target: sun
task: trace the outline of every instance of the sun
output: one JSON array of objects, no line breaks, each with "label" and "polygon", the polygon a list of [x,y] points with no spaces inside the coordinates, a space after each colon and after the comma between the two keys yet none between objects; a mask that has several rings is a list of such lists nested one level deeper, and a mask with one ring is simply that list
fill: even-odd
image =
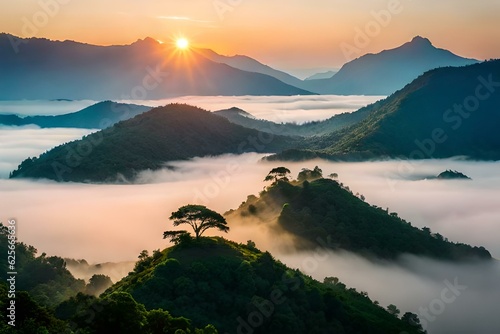
[{"label": "sun", "polygon": [[178,49],[184,50],[188,49],[189,45],[189,41],[185,38],[180,38],[176,40],[176,45]]}]

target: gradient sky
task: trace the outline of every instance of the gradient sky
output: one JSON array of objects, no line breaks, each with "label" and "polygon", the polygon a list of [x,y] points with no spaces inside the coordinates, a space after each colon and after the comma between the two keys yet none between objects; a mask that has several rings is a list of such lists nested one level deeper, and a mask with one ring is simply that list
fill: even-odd
[{"label": "gradient sky", "polygon": [[[148,36],[167,42],[180,35],[186,36],[194,46],[210,48],[225,55],[245,54],[277,68],[283,69],[339,67],[347,61],[366,53],[395,47],[418,35],[429,38],[435,46],[449,49],[460,55],[479,59],[500,58],[500,52],[500,0],[313,0],[168,0],[35,0],[15,1],[1,0],[0,31],[24,37],[34,36],[60,40],[69,39],[99,45],[127,44]],[[372,23],[380,28],[356,54],[347,58],[341,50],[342,43],[355,46],[356,29],[365,30]],[[393,14],[386,26],[380,26],[374,19],[371,13],[388,9],[390,3],[399,3],[400,12]],[[27,21],[35,24],[35,29],[29,29]],[[48,4],[48,9],[43,9],[43,4]]]}]

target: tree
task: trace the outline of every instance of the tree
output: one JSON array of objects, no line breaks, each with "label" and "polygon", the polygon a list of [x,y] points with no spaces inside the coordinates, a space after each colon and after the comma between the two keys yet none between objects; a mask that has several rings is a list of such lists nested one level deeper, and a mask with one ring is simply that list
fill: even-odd
[{"label": "tree", "polygon": [[173,243],[178,244],[182,240],[182,236],[185,235],[189,235],[189,233],[187,231],[183,230],[179,231],[165,231],[163,237],[165,239],[170,239]]},{"label": "tree", "polygon": [[298,181],[313,180],[319,179],[323,177],[322,171],[318,166],[314,166],[316,167],[312,170],[311,170],[307,168],[303,168],[301,172],[298,175]]},{"label": "tree", "polygon": [[[195,233],[196,239],[199,239],[206,230],[211,228],[215,228],[226,233],[230,230],[224,217],[218,213],[202,205],[194,205],[190,204],[179,208],[178,211],[172,213],[170,220],[173,220],[173,225],[178,226],[182,224],[186,224],[190,225]],[[178,238],[187,233],[186,231],[166,231],[164,234],[164,238],[169,238],[175,241],[174,238]]]},{"label": "tree", "polygon": [[92,295],[98,296],[99,295],[112,285],[113,283],[109,277],[105,275],[99,274],[95,274],[89,279],[89,283],[86,287],[86,293]]},{"label": "tree", "polygon": [[400,313],[400,311],[395,305],[391,304],[387,307],[388,314],[389,313],[397,317]]},{"label": "tree", "polygon": [[265,181],[273,181],[272,185],[276,185],[277,183],[281,181],[285,182],[289,182],[288,176],[291,172],[288,168],[284,167],[278,167],[271,170],[264,180]]}]

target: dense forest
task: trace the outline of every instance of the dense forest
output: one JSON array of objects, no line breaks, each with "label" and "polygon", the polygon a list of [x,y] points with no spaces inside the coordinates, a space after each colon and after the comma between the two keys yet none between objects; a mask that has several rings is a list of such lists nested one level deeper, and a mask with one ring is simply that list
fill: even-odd
[{"label": "dense forest", "polygon": [[[91,294],[91,285],[72,277],[61,258],[53,257],[48,261],[46,255],[35,257],[36,249],[21,243],[16,244],[18,276],[15,298],[11,298],[9,288],[3,276],[0,285],[0,305],[7,320],[13,300],[15,304],[15,328],[4,321],[0,325],[0,333],[23,333],[107,334],[111,332],[125,334],[158,334],[162,333],[183,334],[216,334],[220,332],[243,333],[399,333],[422,333],[416,314],[406,313],[400,319],[395,305],[390,305],[387,310],[370,300],[367,294],[347,287],[334,277],[328,277],[321,283],[276,261],[269,253],[259,251],[250,240],[247,245],[239,244],[220,238],[192,238],[186,233],[173,246],[162,251],[154,251],[151,256],[146,252],[141,252],[133,272],[98,297]],[[0,236],[2,249],[6,247],[8,231],[2,224]],[[7,263],[2,258],[0,265],[5,270]]]},{"label": "dense forest", "polygon": [[[429,228],[420,229],[413,226],[395,213],[366,203],[363,195],[355,194],[345,185],[336,179],[323,178],[321,169],[317,167],[313,170],[305,169],[299,174],[297,181],[289,181],[286,171],[275,179],[272,185],[260,193],[260,197],[251,196],[237,210],[228,212],[227,218],[230,222],[232,218],[253,223],[256,218],[267,224],[273,223],[295,236],[299,247],[315,249],[318,238],[328,239],[327,247],[333,249],[344,249],[370,257],[375,256],[387,259],[395,259],[402,254],[406,253],[448,260],[491,259],[490,253],[482,247],[474,247],[464,244],[451,242],[438,233],[432,233]],[[275,212],[271,219],[269,215],[270,210]],[[333,173],[332,178],[338,178]]]},{"label": "dense forest", "polygon": [[496,132],[500,121],[498,110],[500,100],[500,59],[462,67],[452,67],[438,68],[425,73],[403,88],[377,104],[366,118],[353,125],[332,133],[316,138],[304,147],[296,147],[294,151],[285,151],[273,160],[303,160],[312,155],[335,160],[361,160],[387,158],[420,159],[443,158],[458,156],[466,156],[474,159],[491,160],[499,160],[500,139]]},{"label": "dense forest", "polygon": [[218,155],[227,153],[264,152],[278,152],[298,142],[287,137],[277,136],[242,127],[208,111],[182,104],[172,104],[167,106],[156,108],[125,121],[120,122],[111,127],[89,135],[79,140],[58,146],[37,157],[25,159],[11,174],[11,178],[45,178],[58,181],[93,182],[113,182],[133,179],[137,172],[149,169],[154,170],[164,167],[167,161],[184,160],[195,157]]},{"label": "dense forest", "polygon": [[219,238],[202,238],[184,238],[172,247],[143,258],[137,264],[134,272],[113,286],[104,293],[105,298],[117,293],[129,293],[147,309],[166,308],[175,316],[185,316],[192,320],[194,325],[201,327],[208,323],[213,324],[220,332],[227,333],[381,333],[419,333],[418,319],[412,314],[406,314],[403,321],[371,301],[365,293],[359,293],[354,289],[349,289],[335,278],[328,278],[322,283],[289,268],[274,259],[269,253],[259,251],[250,240],[246,246]]}]

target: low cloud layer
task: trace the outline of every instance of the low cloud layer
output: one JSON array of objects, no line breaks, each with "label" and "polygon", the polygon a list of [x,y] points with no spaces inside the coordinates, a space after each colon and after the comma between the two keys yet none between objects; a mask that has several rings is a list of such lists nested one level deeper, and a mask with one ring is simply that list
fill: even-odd
[{"label": "low cloud layer", "polygon": [[246,111],[258,118],[274,121],[279,123],[290,122],[304,123],[304,122],[328,119],[334,115],[342,113],[355,111],[371,103],[384,98],[384,96],[335,96],[329,95],[316,96],[311,96],[232,96],[226,97],[220,96],[214,97],[210,96],[204,97],[182,97],[162,100],[140,101],[120,101],[120,102],[141,104],[154,107],[176,102],[195,105],[208,110],[214,111],[233,107],[237,107]]},{"label": "low cloud layer", "polygon": [[42,153],[60,144],[74,140],[79,139],[83,136],[93,132],[92,130],[82,129],[55,128],[51,129],[41,129],[36,126],[8,127],[0,125],[0,178],[7,178],[10,172],[14,170],[24,160],[29,157],[37,157]]},{"label": "low cloud layer", "polygon": [[75,101],[64,100],[56,101],[22,100],[24,101],[0,101],[0,114],[16,114],[20,116],[49,115],[57,115],[75,112],[85,108],[96,103],[96,101],[89,100]]}]

